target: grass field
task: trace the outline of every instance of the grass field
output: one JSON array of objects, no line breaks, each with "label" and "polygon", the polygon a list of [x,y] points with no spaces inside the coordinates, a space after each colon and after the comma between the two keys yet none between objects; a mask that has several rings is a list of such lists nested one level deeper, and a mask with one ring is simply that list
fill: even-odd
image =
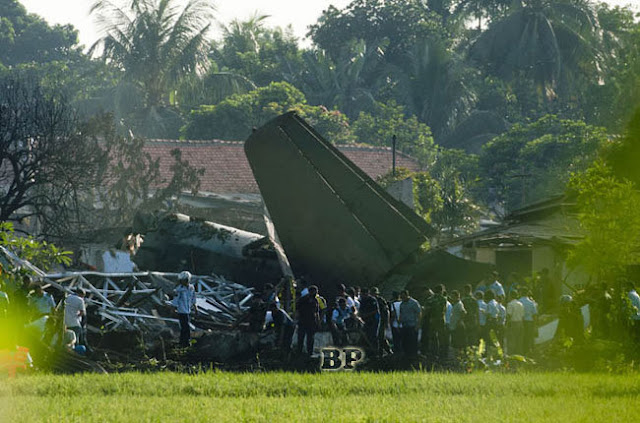
[{"label": "grass field", "polygon": [[640,406],[640,378],[636,375],[621,376],[600,374],[541,373],[521,374],[367,373],[299,374],[279,373],[257,374],[242,374],[211,372],[193,376],[173,373],[60,376],[50,375],[26,375],[10,380],[0,379],[0,420],[4,422],[66,422],[155,421],[162,422],[277,421],[429,421],[474,422],[531,421],[638,422]]}]

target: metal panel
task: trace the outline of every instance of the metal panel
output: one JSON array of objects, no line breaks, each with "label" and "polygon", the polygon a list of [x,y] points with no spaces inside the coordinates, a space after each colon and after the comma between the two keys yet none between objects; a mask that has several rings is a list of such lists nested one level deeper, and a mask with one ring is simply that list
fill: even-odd
[{"label": "metal panel", "polygon": [[315,282],[342,282],[368,285],[379,282],[385,274],[419,248],[426,240],[431,228],[403,204],[394,199],[294,113],[288,113],[273,120],[252,134],[245,144],[245,150],[267,208],[296,275],[305,275]]}]

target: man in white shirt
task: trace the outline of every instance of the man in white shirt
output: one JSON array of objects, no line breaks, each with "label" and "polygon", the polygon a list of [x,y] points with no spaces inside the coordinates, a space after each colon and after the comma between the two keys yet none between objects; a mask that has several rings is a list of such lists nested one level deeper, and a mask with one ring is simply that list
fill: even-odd
[{"label": "man in white shirt", "polygon": [[78,345],[86,345],[82,328],[82,317],[86,314],[85,301],[84,303],[85,291],[81,288],[77,288],[74,292],[67,296],[65,300],[64,319],[64,323],[67,329],[71,330],[75,333]]},{"label": "man in white shirt", "polygon": [[191,274],[187,271],[183,271],[178,276],[179,285],[175,291],[175,296],[171,302],[176,309],[180,323],[180,347],[186,347],[189,345],[190,335],[190,320],[191,310],[195,308],[196,302],[195,290],[192,284],[190,284]]},{"label": "man in white shirt", "polygon": [[518,291],[513,291],[510,296],[511,301],[507,305],[506,312],[507,346],[507,350],[510,355],[517,354],[522,354],[523,332],[523,323],[525,311],[522,303],[518,299]]},{"label": "man in white shirt", "polygon": [[534,340],[536,336],[535,323],[538,315],[537,304],[532,298],[532,292],[527,290],[526,295],[522,295],[519,300],[523,305],[524,309],[523,328],[523,353],[526,354],[530,352],[534,345]]}]

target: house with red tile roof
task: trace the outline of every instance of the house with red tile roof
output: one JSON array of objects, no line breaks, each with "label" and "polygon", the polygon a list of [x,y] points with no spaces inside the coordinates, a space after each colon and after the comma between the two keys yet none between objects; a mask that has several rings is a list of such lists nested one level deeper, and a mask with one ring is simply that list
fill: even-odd
[{"label": "house with red tile roof", "polygon": [[[200,190],[204,193],[227,194],[259,194],[258,186],[255,180],[244,151],[244,142],[224,141],[218,140],[200,141],[152,140],[146,142],[144,150],[150,154],[154,159],[159,158],[163,179],[170,179],[170,165],[173,161],[170,152],[176,148],[181,150],[182,158],[190,163],[194,168],[204,168],[206,173],[202,176]],[[349,159],[374,180],[383,175],[387,174],[392,168],[392,152],[390,147],[359,145],[338,145],[337,148]],[[400,152],[396,152],[396,166],[406,168],[412,171],[422,170],[417,160]]]},{"label": "house with red tile roof", "polygon": [[[181,151],[183,160],[187,160],[192,167],[204,169],[199,193],[195,196],[185,193],[180,198],[180,210],[185,213],[249,231],[264,233],[265,228],[262,219],[263,207],[259,189],[244,151],[244,142],[213,140],[208,141],[178,140],[148,140],[143,148],[152,158],[160,160],[160,171],[163,179],[168,181],[171,177],[170,165],[173,161],[170,151],[177,148]],[[374,180],[392,170],[392,149],[388,147],[355,144],[336,146],[345,156]],[[396,166],[406,168],[412,171],[422,170],[417,160],[401,152],[396,152]]]}]

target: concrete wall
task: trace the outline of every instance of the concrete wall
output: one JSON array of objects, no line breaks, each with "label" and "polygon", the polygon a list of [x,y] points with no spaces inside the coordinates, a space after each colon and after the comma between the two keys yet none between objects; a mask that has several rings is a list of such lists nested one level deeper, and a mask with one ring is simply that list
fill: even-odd
[{"label": "concrete wall", "polygon": [[556,254],[551,246],[539,246],[533,248],[532,255],[532,272],[538,272],[545,268],[549,269],[549,271],[553,271],[556,265]]},{"label": "concrete wall", "polygon": [[494,264],[495,266],[496,259],[495,250],[492,248],[477,248],[476,251],[475,261],[483,263]]},{"label": "concrete wall", "polygon": [[397,181],[389,185],[386,190],[391,196],[407,205],[413,210],[415,210],[414,196],[413,189],[413,178],[407,178],[401,181]]}]

